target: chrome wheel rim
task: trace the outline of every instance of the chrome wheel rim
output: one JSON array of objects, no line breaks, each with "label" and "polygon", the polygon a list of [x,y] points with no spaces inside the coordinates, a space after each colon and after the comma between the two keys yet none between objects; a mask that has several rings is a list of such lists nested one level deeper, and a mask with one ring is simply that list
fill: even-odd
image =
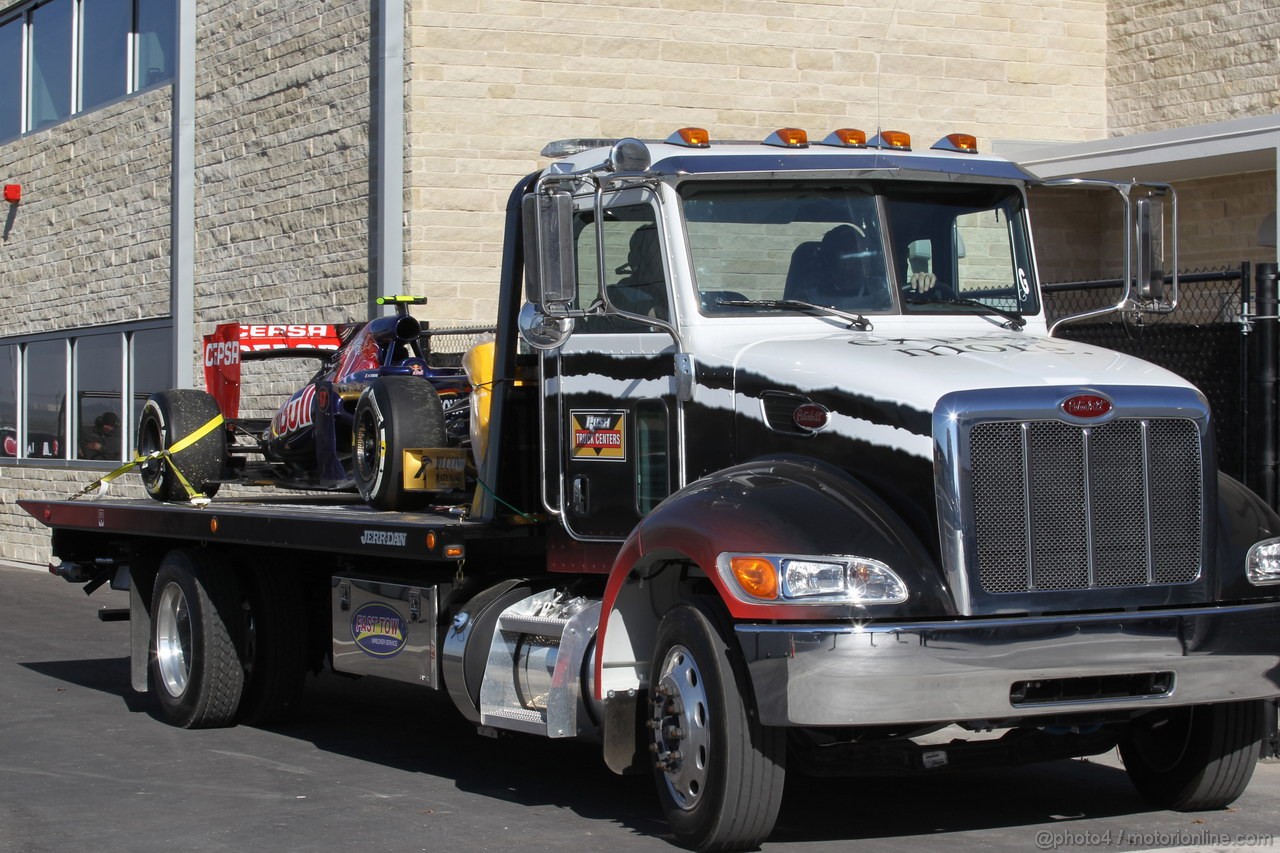
[{"label": "chrome wheel rim", "polygon": [[157,665],[161,681],[168,693],[175,698],[181,697],[185,691],[189,681],[192,655],[192,635],[190,615],[185,596],[178,584],[170,583],[164,589],[158,602],[155,629]]},{"label": "chrome wheel rim", "polygon": [[705,789],[711,748],[707,696],[702,675],[691,652],[685,646],[675,645],[665,655],[652,699],[652,714],[650,722],[654,736],[655,767],[661,771],[673,802],[680,808],[687,811],[697,806]]}]

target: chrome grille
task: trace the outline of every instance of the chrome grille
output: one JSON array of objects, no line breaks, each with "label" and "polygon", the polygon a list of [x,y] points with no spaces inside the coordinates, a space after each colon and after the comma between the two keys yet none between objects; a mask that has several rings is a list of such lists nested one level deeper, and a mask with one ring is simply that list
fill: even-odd
[{"label": "chrome grille", "polygon": [[1201,506],[1202,478],[1201,443],[1195,421],[1178,419],[1119,419],[1087,429],[1058,421],[999,421],[974,424],[969,437],[977,575],[981,588],[989,594],[1055,590],[1075,590],[1185,583],[1195,579],[1200,567],[1202,531]]}]

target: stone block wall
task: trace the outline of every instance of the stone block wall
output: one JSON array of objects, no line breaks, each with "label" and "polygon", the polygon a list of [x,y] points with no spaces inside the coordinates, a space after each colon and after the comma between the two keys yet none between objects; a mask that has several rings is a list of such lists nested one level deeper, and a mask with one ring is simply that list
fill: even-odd
[{"label": "stone block wall", "polygon": [[0,313],[0,337],[163,317],[169,314],[170,91],[166,86],[79,116],[0,145],[0,182],[22,185],[22,201],[17,205],[0,204],[0,273],[4,291],[4,311]]},{"label": "stone block wall", "polygon": [[779,126],[798,126],[819,137],[838,127],[905,129],[923,148],[953,130],[974,133],[988,151],[992,137],[1080,141],[1105,135],[1106,5],[1102,0],[1047,0],[1038,3],[930,2],[915,0],[788,2],[781,0],[663,0],[609,4],[567,0],[419,0],[407,12],[406,281],[411,292],[432,298],[424,313],[436,319],[485,321],[494,313],[504,203],[516,179],[547,162],[536,155],[548,140],[575,137],[666,137],[679,126],[702,126],[719,138],[762,139]]},{"label": "stone block wall", "polygon": [[1280,7],[1271,0],[1127,0],[1107,4],[1107,135],[1118,136],[1272,113],[1280,109]]},{"label": "stone block wall", "polygon": [[[1276,175],[1272,171],[1223,176],[1175,183],[1179,211],[1178,270],[1192,272],[1238,269],[1242,261],[1275,263],[1276,248],[1259,246],[1257,237],[1264,218],[1275,209]],[[1033,229],[1043,282],[1062,282],[1117,278],[1123,274],[1123,212],[1118,195],[1106,191],[1033,190],[1031,197]],[[1166,211],[1166,234],[1172,234],[1172,212]],[[1166,254],[1171,260],[1172,244],[1166,237]]]},{"label": "stone block wall", "polygon": [[[0,181],[22,185],[22,201],[16,206],[0,205],[0,270],[5,310],[0,315],[0,337],[58,331],[168,316],[170,297],[169,230],[171,97],[169,87],[161,87],[74,117],[0,146]],[[49,468],[26,464],[0,466],[0,559],[42,564],[49,559],[49,533],[16,504],[19,499],[67,498],[106,471],[92,468]],[[112,493],[142,494],[140,486],[123,484]]]},{"label": "stone block wall", "polygon": [[1181,267],[1185,270],[1208,270],[1238,267],[1241,261],[1275,263],[1276,247],[1263,247],[1258,244],[1258,234],[1264,218],[1275,210],[1276,188],[1276,172],[1268,171],[1214,177],[1176,184],[1181,220],[1179,254]]},{"label": "stone block wall", "polygon": [[365,318],[369,281],[370,4],[357,3],[297,3],[280,0],[210,0],[199,5],[197,18],[195,311],[201,335],[220,322],[335,322]]}]

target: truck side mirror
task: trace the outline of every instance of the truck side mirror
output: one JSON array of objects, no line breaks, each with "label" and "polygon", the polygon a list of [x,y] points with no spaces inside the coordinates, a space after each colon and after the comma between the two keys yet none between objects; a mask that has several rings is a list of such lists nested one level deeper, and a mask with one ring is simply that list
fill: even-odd
[{"label": "truck side mirror", "polygon": [[569,192],[553,191],[549,193],[536,193],[525,198],[522,204],[525,236],[526,291],[530,302],[562,311],[576,298],[577,292],[572,222],[572,196]]},{"label": "truck side mirror", "polygon": [[1136,245],[1136,295],[1143,301],[1160,302],[1164,297],[1164,206],[1162,197],[1150,196],[1137,200],[1135,209]]}]

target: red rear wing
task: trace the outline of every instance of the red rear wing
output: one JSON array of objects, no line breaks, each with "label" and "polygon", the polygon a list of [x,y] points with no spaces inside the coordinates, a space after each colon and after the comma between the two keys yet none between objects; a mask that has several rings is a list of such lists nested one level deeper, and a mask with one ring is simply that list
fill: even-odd
[{"label": "red rear wing", "polygon": [[356,328],[357,324],[234,324],[218,325],[212,334],[204,336],[203,356],[206,388],[218,403],[225,419],[238,418],[242,361],[281,357],[318,357],[337,350]]}]

